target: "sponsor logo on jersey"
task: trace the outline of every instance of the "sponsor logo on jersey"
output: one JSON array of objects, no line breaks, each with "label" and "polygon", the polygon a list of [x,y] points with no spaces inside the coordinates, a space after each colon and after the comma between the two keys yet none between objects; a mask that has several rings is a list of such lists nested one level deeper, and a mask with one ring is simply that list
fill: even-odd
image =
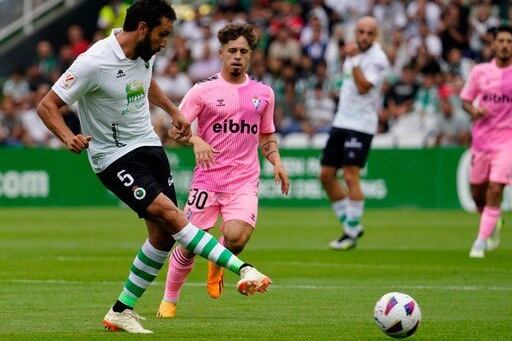
[{"label": "sponsor logo on jersey", "polygon": [[251,125],[244,120],[243,119],[238,123],[231,119],[229,121],[224,119],[223,123],[217,123],[213,124],[212,128],[214,133],[237,133],[254,134],[254,135],[258,134],[258,125],[256,124]]},{"label": "sponsor logo on jersey", "polygon": [[122,70],[118,70],[116,78],[126,77],[124,76],[126,76],[124,72]]},{"label": "sponsor logo on jersey", "polygon": [[76,78],[72,73],[68,71],[64,76],[62,79],[61,84],[66,90],[69,90],[76,80]]},{"label": "sponsor logo on jersey", "polygon": [[512,103],[512,97],[508,96],[504,94],[498,95],[500,94],[491,93],[487,93],[482,96],[482,100],[485,102],[504,103]]},{"label": "sponsor logo on jersey", "polygon": [[215,106],[226,106],[225,102],[224,104],[224,99],[217,99],[217,105]]},{"label": "sponsor logo on jersey", "polygon": [[126,109],[123,109],[122,114],[124,115],[128,113],[133,113],[141,109],[145,104],[144,100],[146,96],[144,88],[143,83],[138,81],[133,81],[135,82],[128,83],[125,88],[127,99],[127,105]]}]

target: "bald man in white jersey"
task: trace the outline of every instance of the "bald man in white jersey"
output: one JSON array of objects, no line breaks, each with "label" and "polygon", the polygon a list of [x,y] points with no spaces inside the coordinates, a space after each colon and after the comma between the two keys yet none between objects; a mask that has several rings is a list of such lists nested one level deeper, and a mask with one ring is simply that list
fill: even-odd
[{"label": "bald man in white jersey", "polygon": [[[364,205],[364,197],[360,184],[360,169],[365,166],[372,139],[377,130],[378,114],[378,106],[381,88],[386,71],[389,67],[388,59],[379,44],[374,42],[378,33],[376,20],[372,17],[367,16],[360,19],[357,23],[355,31],[355,41],[346,45],[346,52],[348,57],[343,66],[343,83],[340,92],[340,101],[337,112],[332,125],[330,136],[322,155],[320,179],[337,217],[343,227],[343,233],[338,239],[331,241],[329,245],[332,249],[341,250],[348,250],[356,246],[357,239],[363,235],[363,229],[361,223]],[[340,167],[343,172],[343,176],[347,189],[337,180],[337,174]]]}]

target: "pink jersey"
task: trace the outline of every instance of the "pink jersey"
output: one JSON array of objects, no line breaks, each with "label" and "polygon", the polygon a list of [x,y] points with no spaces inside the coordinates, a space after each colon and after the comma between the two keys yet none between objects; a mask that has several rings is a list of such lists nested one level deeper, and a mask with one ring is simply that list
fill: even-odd
[{"label": "pink jersey", "polygon": [[225,81],[219,73],[195,85],[185,96],[180,106],[181,110],[191,123],[197,118],[197,135],[219,152],[215,156],[215,164],[208,169],[196,166],[193,177],[191,187],[216,192],[234,193],[240,191],[257,190],[260,171],[258,156],[259,133],[267,134],[275,131],[273,119],[274,107],[274,92],[268,85],[249,78],[242,84],[233,84]]},{"label": "pink jersey", "polygon": [[491,152],[499,150],[503,148],[509,148],[512,144],[512,66],[501,68],[497,66],[494,60],[490,62],[476,65],[472,70],[464,88],[461,93],[461,99],[474,102],[474,105],[487,109],[487,113],[485,117],[474,122],[472,129],[472,150],[476,152]]}]

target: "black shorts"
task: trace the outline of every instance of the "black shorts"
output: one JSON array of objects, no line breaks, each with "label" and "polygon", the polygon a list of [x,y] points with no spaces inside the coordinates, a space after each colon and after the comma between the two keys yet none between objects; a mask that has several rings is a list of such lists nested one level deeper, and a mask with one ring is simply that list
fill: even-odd
[{"label": "black shorts", "polygon": [[125,203],[138,214],[140,218],[147,218],[147,214],[146,209],[155,199],[161,192],[171,199],[176,206],[177,203],[174,183],[168,160],[163,147],[149,146],[135,149],[112,163],[103,171],[97,174],[102,183],[121,200]]},{"label": "black shorts", "polygon": [[337,168],[341,168],[344,166],[357,166],[361,168],[365,166],[369,152],[373,135],[352,130],[333,127],[331,130],[329,138],[322,154],[321,161],[321,166],[329,166]]}]

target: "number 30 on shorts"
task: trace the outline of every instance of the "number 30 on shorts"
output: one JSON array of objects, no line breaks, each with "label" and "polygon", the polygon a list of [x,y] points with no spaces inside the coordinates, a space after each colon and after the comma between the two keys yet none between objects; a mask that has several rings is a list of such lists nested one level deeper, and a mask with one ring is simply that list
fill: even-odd
[{"label": "number 30 on shorts", "polygon": [[197,189],[192,189],[189,198],[187,202],[188,205],[191,206],[195,205],[197,209],[202,209],[205,207],[208,196],[208,193],[205,191],[201,191]]}]

